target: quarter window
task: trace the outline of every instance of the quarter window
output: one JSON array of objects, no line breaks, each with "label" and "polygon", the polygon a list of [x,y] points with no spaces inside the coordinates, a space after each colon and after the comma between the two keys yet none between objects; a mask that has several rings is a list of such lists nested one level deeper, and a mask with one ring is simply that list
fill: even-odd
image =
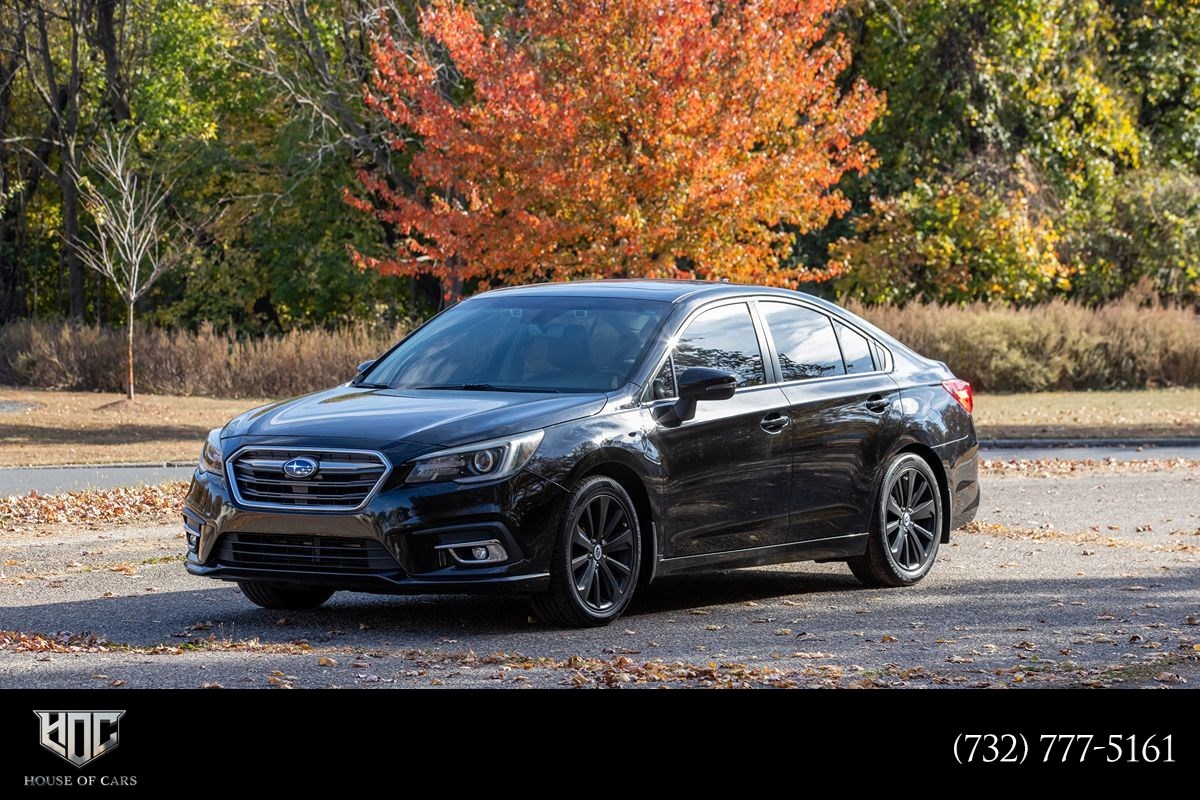
[{"label": "quarter window", "polygon": [[788,303],[759,301],[759,306],[775,344],[784,381],[793,381],[840,375],[845,373],[842,357],[830,318],[820,313],[804,307]]},{"label": "quarter window", "polygon": [[652,382],[650,395],[652,400],[657,400],[671,398],[676,396],[673,362],[669,356]]},{"label": "quarter window", "polygon": [[764,362],[747,304],[740,303],[722,306],[703,312],[690,324],[679,340],[674,353],[675,371],[676,377],[689,367],[704,367],[729,371],[737,376],[739,387],[765,384]]},{"label": "quarter window", "polygon": [[867,339],[855,331],[839,323],[837,329],[847,374],[856,374],[870,372],[875,369],[870,346]]}]

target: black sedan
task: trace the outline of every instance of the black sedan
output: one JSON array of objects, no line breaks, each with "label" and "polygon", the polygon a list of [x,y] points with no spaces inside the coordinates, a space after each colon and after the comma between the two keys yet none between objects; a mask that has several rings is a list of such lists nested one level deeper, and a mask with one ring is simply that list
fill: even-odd
[{"label": "black sedan", "polygon": [[805,560],[844,561],[861,582],[874,586],[911,586],[928,573],[951,530],[972,520],[979,502],[971,388],[940,363],[923,358],[867,322],[833,304],[793,291],[716,283],[661,281],[601,281],[539,285],[485,292],[436,315],[343,386],[249,411],[209,434],[184,507],[188,572],[238,583],[247,599],[269,609],[319,606],[337,590],[400,593],[511,591],[531,595],[536,614],[555,625],[599,625],[622,614],[639,586],[671,573]]}]

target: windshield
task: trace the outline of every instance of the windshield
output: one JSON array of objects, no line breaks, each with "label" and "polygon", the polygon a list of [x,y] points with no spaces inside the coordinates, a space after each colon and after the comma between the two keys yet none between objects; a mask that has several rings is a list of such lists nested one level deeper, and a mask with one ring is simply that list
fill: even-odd
[{"label": "windshield", "polygon": [[467,300],[436,317],[382,359],[361,380],[361,384],[406,389],[457,389],[487,391],[599,392],[615,390],[629,381],[630,373],[671,306],[665,302],[619,298],[528,296],[499,293]]}]

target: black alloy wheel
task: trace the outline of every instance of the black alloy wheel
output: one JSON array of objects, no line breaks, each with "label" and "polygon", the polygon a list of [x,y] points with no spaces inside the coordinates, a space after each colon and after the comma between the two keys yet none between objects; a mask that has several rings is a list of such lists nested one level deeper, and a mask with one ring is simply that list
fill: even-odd
[{"label": "black alloy wheel", "polygon": [[549,591],[534,597],[533,606],[538,616],[553,625],[592,626],[606,624],[620,615],[631,599],[638,580],[641,553],[640,532],[634,506],[625,489],[616,481],[605,476],[595,476],[583,480],[573,492],[564,514],[556,544]]},{"label": "black alloy wheel", "polygon": [[904,453],[894,458],[885,470],[866,554],[848,561],[852,573],[866,585],[900,587],[914,584],[926,575],[935,561],[943,527],[943,504],[940,484],[930,465],[916,453]]},{"label": "black alloy wheel", "polygon": [[918,571],[925,565],[936,540],[940,522],[936,499],[937,489],[916,466],[907,466],[896,474],[888,495],[884,510],[885,532],[892,557],[898,566],[909,571]]}]

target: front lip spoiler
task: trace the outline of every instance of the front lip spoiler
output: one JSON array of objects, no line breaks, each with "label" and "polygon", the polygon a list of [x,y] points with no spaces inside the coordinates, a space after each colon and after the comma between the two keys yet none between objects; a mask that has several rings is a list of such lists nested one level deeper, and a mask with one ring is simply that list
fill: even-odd
[{"label": "front lip spoiler", "polygon": [[545,591],[549,585],[549,573],[471,577],[465,576],[443,579],[425,579],[408,577],[401,571],[385,573],[358,573],[253,569],[220,565],[206,566],[189,561],[185,566],[190,575],[230,581],[246,580],[335,587],[339,590],[395,594],[481,593],[494,592],[531,593]]}]

